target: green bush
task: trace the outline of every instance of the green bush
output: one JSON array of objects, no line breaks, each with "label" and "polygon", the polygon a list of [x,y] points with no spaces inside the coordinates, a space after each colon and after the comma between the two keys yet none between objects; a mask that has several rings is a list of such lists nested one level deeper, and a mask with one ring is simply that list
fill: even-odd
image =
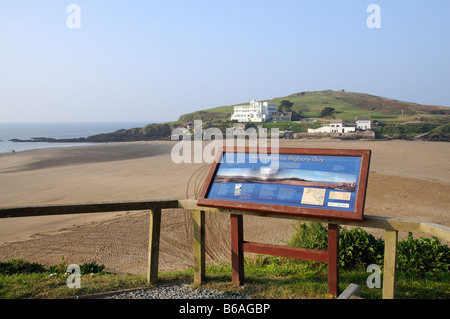
[{"label": "green bush", "polygon": [[99,265],[94,261],[90,261],[92,262],[86,262],[82,265],[80,266],[81,274],[100,273],[104,269],[104,265]]},{"label": "green bush", "polygon": [[[397,267],[399,271],[406,272],[414,272],[415,274],[422,275],[438,274],[450,271],[450,249],[447,245],[441,244],[437,238],[424,238],[414,239],[410,232],[407,240],[399,241],[397,253]],[[348,230],[341,230],[339,237],[339,265],[344,268],[365,267],[370,264],[374,264],[383,265],[384,259],[384,239],[376,239],[376,237],[359,228]],[[296,226],[296,231],[288,244],[290,246],[310,249],[327,250],[328,244],[328,235],[327,228],[319,223],[298,223]]]},{"label": "green bush", "polygon": [[[0,262],[0,275],[28,274],[35,273],[40,273],[47,272],[61,274],[67,273],[66,272],[68,265],[63,256],[60,263],[55,265],[50,266],[46,269],[43,265],[36,263],[31,263],[22,259],[13,259],[9,261]],[[103,264],[99,265],[94,261],[83,263],[80,267],[81,274],[99,273],[102,272],[105,266]]]},{"label": "green bush", "polygon": [[[370,234],[359,228],[349,230],[344,230],[340,231],[339,240],[339,266],[349,268],[357,266],[366,266],[373,263],[382,263],[384,248],[384,242]],[[290,246],[310,249],[327,250],[328,244],[328,231],[326,227],[319,223],[298,223],[296,226],[296,231],[288,244]]]},{"label": "green bush", "polygon": [[61,257],[61,260],[59,264],[53,265],[48,268],[48,271],[52,273],[63,274],[65,273],[68,266],[68,264],[64,259],[64,257]]},{"label": "green bush", "polygon": [[341,231],[339,238],[339,265],[346,268],[359,267],[366,267],[371,264],[382,264],[384,252],[384,241],[380,239],[376,239],[374,236],[359,228]]},{"label": "green bush", "polygon": [[295,247],[299,247],[308,249],[327,250],[328,244],[328,231],[326,227],[319,223],[302,223],[300,222],[296,224],[296,231],[289,242],[287,246]]},{"label": "green bush", "polygon": [[441,244],[437,238],[424,238],[414,239],[412,233],[409,233],[408,237],[405,241],[400,241],[398,245],[397,266],[400,271],[408,272],[413,271],[422,275],[438,274],[442,272],[449,272],[450,268],[450,248],[446,245]]},{"label": "green bush", "polygon": [[445,124],[447,125],[443,125],[437,129],[435,133],[438,134],[446,135],[450,135],[450,124]]},{"label": "green bush", "polygon": [[3,275],[24,274],[35,273],[41,273],[46,271],[46,269],[41,265],[37,263],[31,263],[26,261],[22,259],[11,259],[13,260],[2,262],[0,262],[0,274]]},{"label": "green bush", "polygon": [[400,124],[394,125],[380,126],[374,129],[375,133],[379,135],[416,135],[426,133],[438,127],[438,124],[430,123],[409,123],[405,124]]}]

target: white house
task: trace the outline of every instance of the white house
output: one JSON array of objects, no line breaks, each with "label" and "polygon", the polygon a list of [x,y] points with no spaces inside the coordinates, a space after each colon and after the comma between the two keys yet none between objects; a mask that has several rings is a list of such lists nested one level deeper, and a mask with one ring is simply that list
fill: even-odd
[{"label": "white house", "polygon": [[365,130],[371,129],[371,121],[369,117],[366,117],[362,116],[360,117],[356,117],[355,121],[356,127],[356,129]]},{"label": "white house", "polygon": [[329,124],[326,124],[321,127],[317,129],[308,129],[308,133],[347,133],[354,132],[356,131],[355,126],[345,126],[342,119],[333,119],[335,120],[331,120]]},{"label": "white house", "polygon": [[234,112],[231,117],[231,120],[236,120],[239,122],[264,122],[272,119],[273,114],[276,112],[276,105],[265,102],[259,102],[254,99],[248,105],[244,105],[234,106]]}]

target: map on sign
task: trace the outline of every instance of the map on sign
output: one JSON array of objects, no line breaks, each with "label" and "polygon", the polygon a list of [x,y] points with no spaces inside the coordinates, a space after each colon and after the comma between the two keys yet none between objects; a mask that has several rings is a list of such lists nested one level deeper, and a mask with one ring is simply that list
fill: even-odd
[{"label": "map on sign", "polygon": [[326,190],[324,189],[308,188],[304,188],[301,202],[302,204],[317,205],[321,206],[323,205],[326,193]]}]

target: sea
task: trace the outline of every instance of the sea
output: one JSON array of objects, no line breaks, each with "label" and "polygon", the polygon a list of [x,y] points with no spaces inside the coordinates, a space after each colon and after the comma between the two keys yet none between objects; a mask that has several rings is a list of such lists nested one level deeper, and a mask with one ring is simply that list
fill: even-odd
[{"label": "sea", "polygon": [[0,154],[8,154],[36,149],[60,147],[67,147],[93,145],[93,143],[64,143],[30,142],[12,142],[11,139],[18,139],[27,140],[36,137],[57,138],[55,139],[87,137],[93,135],[104,133],[110,133],[122,129],[127,129],[145,126],[151,122],[88,122],[84,123],[0,123]]}]

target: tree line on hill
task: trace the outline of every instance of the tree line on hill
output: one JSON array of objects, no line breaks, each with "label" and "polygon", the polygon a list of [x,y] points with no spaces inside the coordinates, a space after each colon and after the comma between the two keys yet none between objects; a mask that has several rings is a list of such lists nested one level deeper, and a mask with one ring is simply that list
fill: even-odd
[{"label": "tree line on hill", "polygon": [[280,113],[291,112],[291,120],[294,121],[300,121],[304,116],[302,111],[298,111],[292,110],[294,103],[289,101],[290,100],[282,100],[277,108],[277,111]]}]

